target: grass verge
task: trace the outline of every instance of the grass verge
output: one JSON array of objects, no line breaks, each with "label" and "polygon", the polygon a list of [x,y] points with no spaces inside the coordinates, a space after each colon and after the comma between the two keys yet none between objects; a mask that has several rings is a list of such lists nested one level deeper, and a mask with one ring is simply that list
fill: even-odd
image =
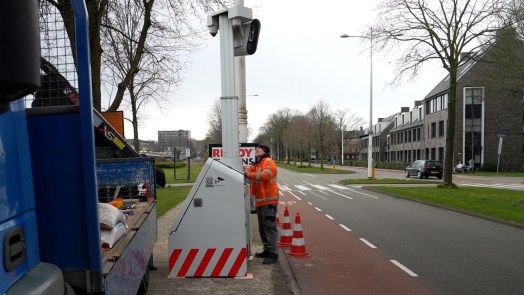
[{"label": "grass verge", "polygon": [[286,169],[301,173],[307,173],[328,174],[350,174],[355,172],[353,171],[348,170],[336,169],[333,173],[331,165],[325,164],[323,170],[319,167],[314,166],[308,167],[306,162],[303,166],[293,164],[281,163],[276,163],[277,167]]},{"label": "grass verge", "polygon": [[372,189],[377,191],[384,192],[401,197],[427,202],[486,216],[501,220],[524,224],[524,197],[521,191],[497,189],[468,187],[454,188],[430,187],[373,187]]},{"label": "grass verge", "polygon": [[164,214],[171,209],[176,207],[180,203],[185,200],[191,189],[191,186],[180,186],[182,187],[161,188],[157,188],[157,216],[160,217]]},{"label": "grass verge", "polygon": [[200,172],[203,167],[203,165],[191,165],[190,168],[190,177],[188,181],[187,178],[187,167],[177,168],[176,171],[176,175],[177,179],[174,179],[174,170],[171,168],[163,168],[162,170],[164,171],[167,183],[176,183],[174,184],[181,183],[194,183]]}]

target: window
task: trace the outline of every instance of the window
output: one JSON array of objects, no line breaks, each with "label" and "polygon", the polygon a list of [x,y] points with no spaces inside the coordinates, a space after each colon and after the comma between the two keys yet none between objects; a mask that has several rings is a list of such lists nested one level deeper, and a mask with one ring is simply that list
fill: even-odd
[{"label": "window", "polygon": [[439,121],[439,137],[443,137],[444,135],[444,121]]},{"label": "window", "polygon": [[434,123],[431,123],[431,138],[435,138],[436,136],[436,122],[432,122]]}]

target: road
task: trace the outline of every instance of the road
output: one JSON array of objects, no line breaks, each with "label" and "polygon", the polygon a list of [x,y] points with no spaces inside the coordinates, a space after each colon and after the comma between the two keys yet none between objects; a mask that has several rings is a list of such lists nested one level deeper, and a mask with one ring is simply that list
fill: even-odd
[{"label": "road", "polygon": [[[384,261],[397,267],[407,276],[412,278],[437,294],[524,294],[524,230],[478,218],[354,187],[347,187],[337,184],[338,180],[351,177],[365,177],[365,171],[361,171],[363,175],[330,175],[296,173],[280,168],[278,180],[282,195],[282,203],[291,208],[301,208],[306,244],[330,243],[337,246],[348,242],[346,235],[356,238],[361,244],[379,254]],[[316,228],[315,224],[310,223],[310,229],[305,226],[308,220],[318,220],[322,219],[327,223],[315,232],[311,228]],[[330,241],[316,241],[327,238],[318,231],[335,232],[334,227],[343,230],[329,236]],[[327,260],[330,255],[336,255],[336,246],[335,251],[330,253],[314,253]],[[280,217],[283,209],[280,205],[279,212]],[[332,284],[336,284],[336,278],[332,278]]]}]

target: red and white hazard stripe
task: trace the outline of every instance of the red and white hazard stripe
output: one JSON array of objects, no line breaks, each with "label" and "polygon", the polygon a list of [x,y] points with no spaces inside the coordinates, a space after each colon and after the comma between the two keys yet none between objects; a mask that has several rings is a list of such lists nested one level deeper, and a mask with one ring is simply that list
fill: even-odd
[{"label": "red and white hazard stripe", "polygon": [[[246,248],[224,248],[222,249],[212,248],[206,249],[174,249],[171,253],[169,259],[169,277],[172,278],[176,277],[180,278],[185,277],[243,277],[247,275],[247,267],[242,268],[242,264],[247,263],[247,252]],[[241,271],[244,273],[239,273]]]}]

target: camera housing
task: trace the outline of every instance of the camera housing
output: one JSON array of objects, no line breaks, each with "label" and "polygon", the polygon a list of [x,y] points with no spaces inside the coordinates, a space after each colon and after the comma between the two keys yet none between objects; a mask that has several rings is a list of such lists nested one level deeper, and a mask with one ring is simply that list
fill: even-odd
[{"label": "camera housing", "polygon": [[251,55],[255,53],[257,49],[257,47],[261,25],[260,21],[257,19],[252,19],[254,20],[245,23],[240,26],[234,30],[234,56],[240,56]]},{"label": "camera housing", "polygon": [[209,15],[207,18],[208,30],[212,37],[214,37],[217,35],[219,27],[218,21],[218,17],[216,16]]}]

